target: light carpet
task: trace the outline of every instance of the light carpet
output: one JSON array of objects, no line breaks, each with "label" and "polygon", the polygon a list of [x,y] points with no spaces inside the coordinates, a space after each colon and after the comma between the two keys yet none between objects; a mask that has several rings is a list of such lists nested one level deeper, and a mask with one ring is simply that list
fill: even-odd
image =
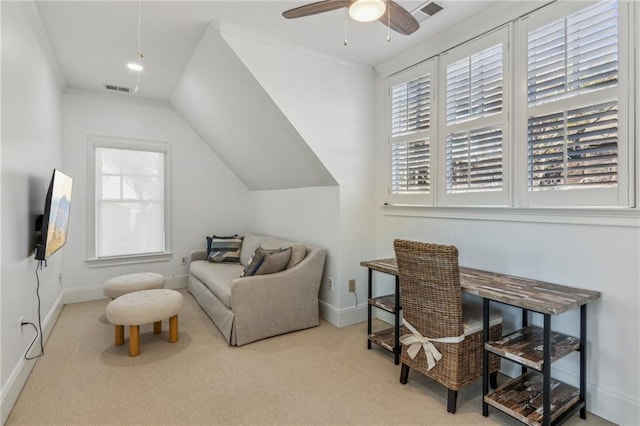
[{"label": "light carpet", "polygon": [[[366,350],[366,322],[341,329],[323,321],[318,327],[271,338],[240,347],[228,347],[220,333],[188,292],[184,290],[185,304],[179,316],[179,342],[168,344],[168,322],[163,320],[163,334],[153,335],[151,324],[141,327],[141,355],[133,358],[128,356],[128,334],[124,346],[113,346],[114,330],[104,317],[107,300],[74,304],[65,306],[45,348],[46,354],[38,361],[7,422],[7,426],[24,425],[202,425],[225,424],[345,424],[516,425],[520,423],[493,408],[485,419],[481,413],[481,387],[479,382],[459,392],[456,415],[446,413],[446,389],[415,372],[410,373],[408,385],[399,384],[400,367],[394,365],[391,354],[380,349]],[[586,426],[611,424],[590,414],[586,422],[573,415],[567,424]]]}]

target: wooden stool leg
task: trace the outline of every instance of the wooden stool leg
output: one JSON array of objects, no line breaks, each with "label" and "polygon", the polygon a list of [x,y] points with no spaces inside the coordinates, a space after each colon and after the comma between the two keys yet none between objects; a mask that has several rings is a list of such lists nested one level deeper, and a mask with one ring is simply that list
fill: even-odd
[{"label": "wooden stool leg", "polygon": [[160,321],[156,321],[158,322],[154,322],[154,334],[160,334],[162,330],[162,328],[161,326],[162,322]]},{"label": "wooden stool leg", "polygon": [[140,352],[139,331],[139,325],[130,325],[130,333],[129,352],[131,357],[138,356]]},{"label": "wooden stool leg", "polygon": [[124,325],[115,325],[115,345],[123,345],[124,343]]},{"label": "wooden stool leg", "polygon": [[178,341],[178,315],[175,315],[169,319],[169,341],[170,343],[174,343]]}]

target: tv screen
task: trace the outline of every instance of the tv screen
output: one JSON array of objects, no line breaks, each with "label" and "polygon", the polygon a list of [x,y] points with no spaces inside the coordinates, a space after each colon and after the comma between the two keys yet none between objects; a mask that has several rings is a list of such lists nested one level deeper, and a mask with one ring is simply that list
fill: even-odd
[{"label": "tv screen", "polygon": [[56,169],[54,169],[52,177],[49,186],[45,202],[44,213],[41,219],[41,224],[40,228],[41,234],[39,243],[36,246],[36,254],[35,258],[38,260],[44,260],[63,246],[66,242],[71,199],[72,185],[72,179],[68,176]]}]

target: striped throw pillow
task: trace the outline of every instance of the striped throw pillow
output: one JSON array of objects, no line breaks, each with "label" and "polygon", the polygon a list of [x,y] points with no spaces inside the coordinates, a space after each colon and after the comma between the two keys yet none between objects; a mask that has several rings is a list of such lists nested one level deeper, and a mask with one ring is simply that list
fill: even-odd
[{"label": "striped throw pillow", "polygon": [[207,247],[210,248],[208,256],[208,261],[218,263],[239,263],[240,253],[243,237],[225,238],[207,237]]}]

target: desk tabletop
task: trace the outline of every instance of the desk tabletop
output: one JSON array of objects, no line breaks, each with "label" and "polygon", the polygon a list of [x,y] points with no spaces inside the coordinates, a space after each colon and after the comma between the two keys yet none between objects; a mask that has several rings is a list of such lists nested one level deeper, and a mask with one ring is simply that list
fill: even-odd
[{"label": "desk tabletop", "polygon": [[[601,292],[572,287],[536,280],[465,267],[460,267],[460,282],[462,291],[500,302],[542,313],[556,315],[579,307],[601,297]],[[397,263],[395,258],[365,261],[359,264],[373,270],[393,275],[398,275]]]}]

